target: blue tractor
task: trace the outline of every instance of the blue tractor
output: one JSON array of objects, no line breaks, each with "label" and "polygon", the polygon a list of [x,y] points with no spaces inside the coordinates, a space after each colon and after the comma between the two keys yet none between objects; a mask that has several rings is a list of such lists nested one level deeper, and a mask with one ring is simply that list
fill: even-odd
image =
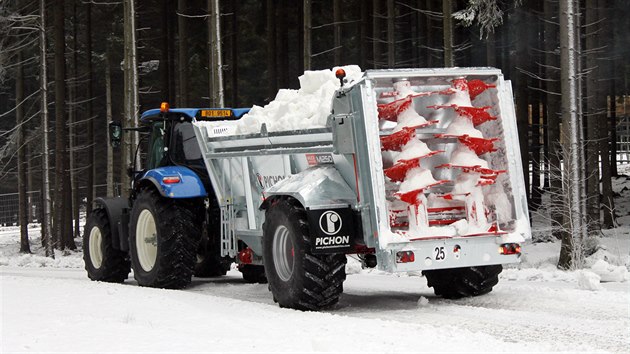
[{"label": "blue tractor", "polygon": [[[124,129],[138,131],[142,136],[140,148],[143,152],[143,168],[138,171],[130,171],[133,180],[129,197],[97,198],[93,209],[86,223],[83,241],[84,261],[89,278],[96,281],[123,282],[132,270],[139,285],[163,288],[182,288],[189,284],[193,275],[201,277],[222,276],[229,269],[233,259],[220,256],[220,211],[192,126],[193,120],[237,120],[250,109],[170,109],[164,103],[161,108],[147,111],[140,117],[141,127]],[[265,282],[264,269],[261,265],[245,265],[240,268],[246,281],[255,282]],[[113,146],[119,145],[122,134],[120,124],[112,123],[110,127],[110,136]]]}]

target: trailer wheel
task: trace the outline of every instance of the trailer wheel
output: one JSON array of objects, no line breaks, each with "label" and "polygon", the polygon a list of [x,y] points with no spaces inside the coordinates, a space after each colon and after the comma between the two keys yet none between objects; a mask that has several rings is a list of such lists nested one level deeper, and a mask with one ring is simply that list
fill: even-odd
[{"label": "trailer wheel", "polygon": [[247,264],[248,265],[243,265],[239,267],[239,271],[241,272],[244,280],[248,283],[259,283],[263,284],[268,282],[265,274],[265,270],[264,266]]},{"label": "trailer wheel", "polygon": [[130,262],[128,256],[125,252],[115,249],[112,244],[112,236],[110,223],[105,209],[94,209],[90,215],[86,223],[83,238],[83,255],[86,269],[88,276],[91,280],[109,282],[121,283],[127,278],[130,271]]},{"label": "trailer wheel", "polygon": [[190,283],[195,265],[197,247],[201,233],[201,224],[199,214],[204,212],[198,204],[189,200],[176,200],[162,197],[152,190],[144,189],[139,194],[133,205],[130,222],[129,237],[131,260],[135,278],[141,286],[177,289],[183,288]]},{"label": "trailer wheel", "polygon": [[292,308],[302,310],[317,310],[336,304],[343,290],[343,283],[346,277],[345,270],[346,256],[341,254],[314,255],[310,253],[311,243],[308,224],[304,208],[293,200],[281,199],[273,202],[266,211],[265,222],[263,226],[263,239],[264,265],[269,287],[274,297],[281,307]]},{"label": "trailer wheel", "polygon": [[446,269],[425,271],[422,272],[427,279],[428,286],[433,287],[436,295],[449,299],[456,299],[465,297],[482,295],[490,292],[494,286],[498,283],[498,276],[502,269],[502,265],[492,265],[486,266]]}]

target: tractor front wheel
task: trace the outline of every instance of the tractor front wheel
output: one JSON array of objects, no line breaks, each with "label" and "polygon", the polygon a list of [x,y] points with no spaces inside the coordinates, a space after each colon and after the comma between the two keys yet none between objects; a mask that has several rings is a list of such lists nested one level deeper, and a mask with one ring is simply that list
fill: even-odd
[{"label": "tractor front wheel", "polygon": [[83,255],[86,269],[88,276],[91,280],[108,282],[121,283],[127,278],[130,271],[130,262],[126,252],[121,251],[114,248],[112,242],[112,235],[110,222],[108,218],[107,213],[104,209],[94,209],[90,215],[86,223],[83,238]]}]

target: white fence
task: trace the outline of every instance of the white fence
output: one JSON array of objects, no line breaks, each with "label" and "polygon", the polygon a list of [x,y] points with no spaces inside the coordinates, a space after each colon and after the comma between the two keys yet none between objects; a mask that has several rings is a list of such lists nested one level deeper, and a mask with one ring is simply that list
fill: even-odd
[{"label": "white fence", "polygon": [[617,163],[630,163],[630,116],[623,116],[618,118],[617,125]]},{"label": "white fence", "polygon": [[[7,194],[0,194],[0,225],[18,225],[18,220],[19,200],[18,193],[9,193]],[[41,212],[41,206],[42,204],[40,191],[31,191],[27,193],[29,209],[29,222],[38,222]],[[105,196],[107,191],[107,185],[95,185],[95,196]],[[80,200],[80,210],[85,211],[87,202],[86,198],[82,197]],[[117,194],[120,190],[120,186],[118,183],[115,188]],[[85,186],[81,190],[85,191]]]}]

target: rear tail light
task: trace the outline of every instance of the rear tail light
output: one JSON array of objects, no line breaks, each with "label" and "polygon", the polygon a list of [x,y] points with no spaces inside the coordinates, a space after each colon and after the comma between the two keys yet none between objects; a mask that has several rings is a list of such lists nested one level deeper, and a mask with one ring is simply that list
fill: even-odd
[{"label": "rear tail light", "polygon": [[396,253],[396,262],[399,263],[405,263],[414,262],[415,260],[415,256],[413,252],[411,251],[401,251]]},{"label": "rear tail light", "polygon": [[239,261],[243,264],[251,264],[253,261],[253,250],[248,247],[244,249],[240,251],[239,250],[238,257]]},{"label": "rear tail light", "polygon": [[499,253],[505,255],[521,254],[521,248],[519,244],[515,243],[505,243],[507,244],[502,244],[499,248]]}]

